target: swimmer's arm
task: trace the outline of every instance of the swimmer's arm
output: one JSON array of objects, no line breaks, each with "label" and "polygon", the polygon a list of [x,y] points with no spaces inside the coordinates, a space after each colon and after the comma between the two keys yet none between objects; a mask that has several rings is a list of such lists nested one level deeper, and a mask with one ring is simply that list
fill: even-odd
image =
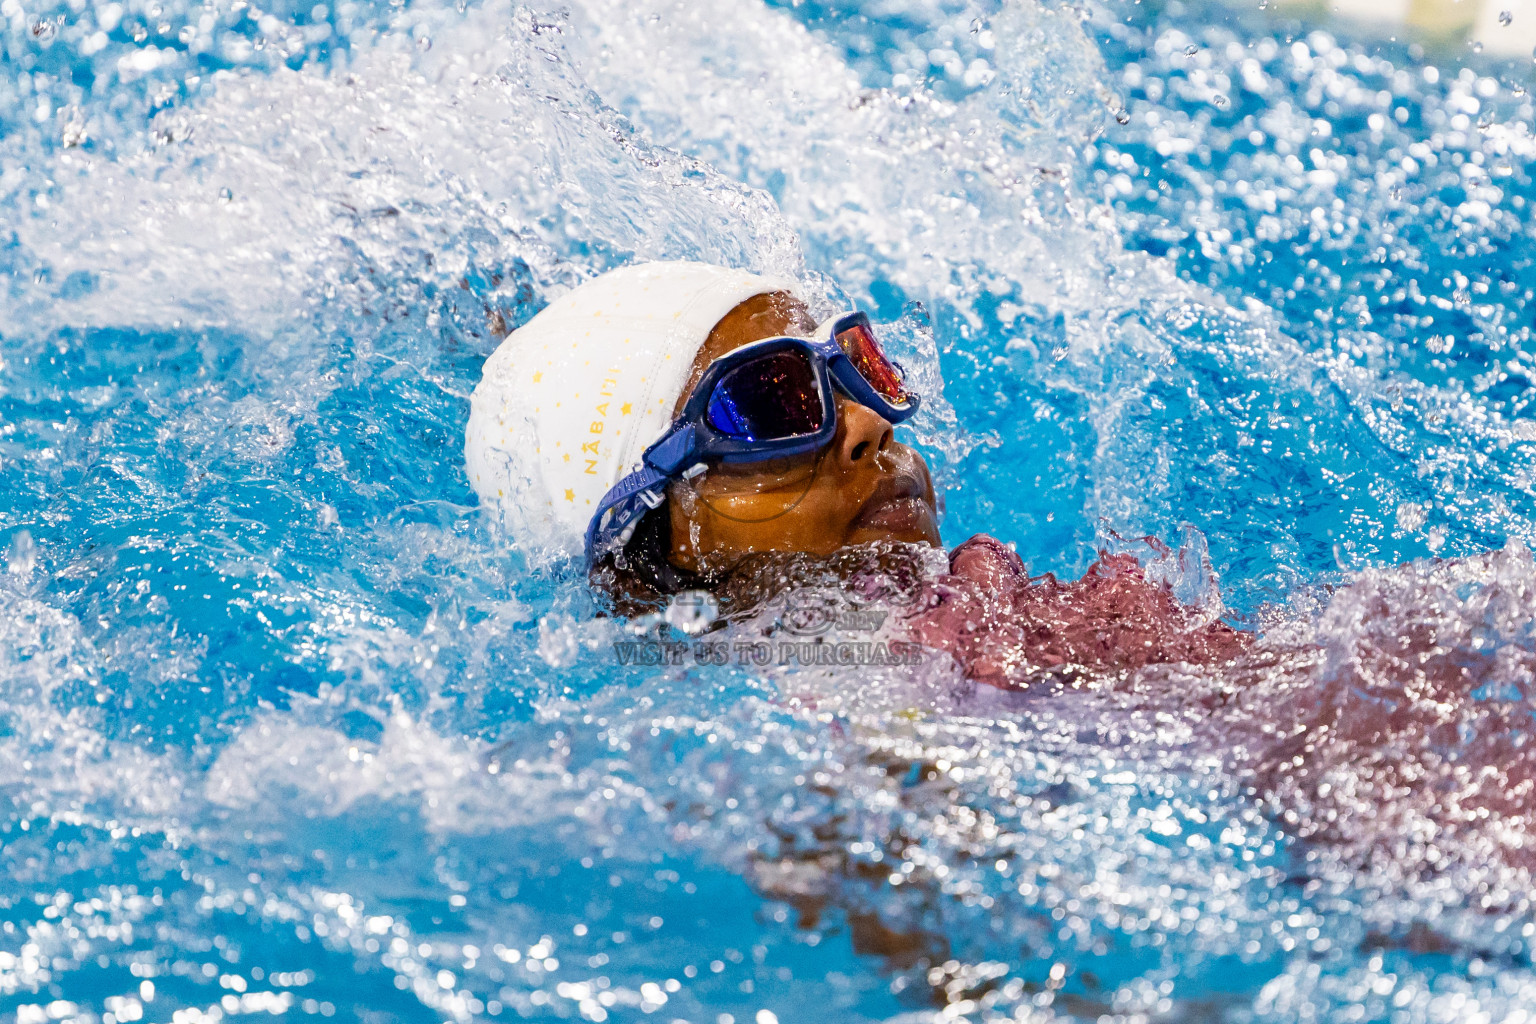
[{"label": "swimmer's arm", "polygon": [[1014,550],[997,539],[985,534],[976,534],[953,550],[950,556],[950,573],[976,583],[988,592],[1006,591],[1027,582],[1028,576],[1023,562]]}]

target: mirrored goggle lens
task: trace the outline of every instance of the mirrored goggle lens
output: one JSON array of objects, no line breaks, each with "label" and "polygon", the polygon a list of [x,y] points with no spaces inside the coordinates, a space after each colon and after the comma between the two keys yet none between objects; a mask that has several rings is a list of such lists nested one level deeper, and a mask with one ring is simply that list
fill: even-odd
[{"label": "mirrored goggle lens", "polygon": [[823,402],[816,374],[805,354],[798,352],[778,352],[750,361],[726,373],[715,386],[707,407],[708,421],[714,429],[733,439],[749,441],[777,440],[812,434],[821,429],[823,421]]},{"label": "mirrored goggle lens", "polygon": [[856,321],[835,334],[835,340],[859,372],[875,391],[894,404],[901,405],[910,402],[911,395],[904,386],[902,370],[888,359],[869,326],[861,321]]}]

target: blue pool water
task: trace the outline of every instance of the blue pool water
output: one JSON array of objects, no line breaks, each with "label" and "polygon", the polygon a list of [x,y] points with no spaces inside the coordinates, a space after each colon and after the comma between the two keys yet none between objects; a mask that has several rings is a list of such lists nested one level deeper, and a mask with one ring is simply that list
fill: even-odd
[{"label": "blue pool water", "polygon": [[[890,0],[860,4],[582,0],[553,9],[489,3],[1,2],[0,37],[0,1018],[27,1021],[650,1019],[708,1024],[864,1020],[1519,1021],[1536,1013],[1529,893],[1536,570],[1524,545],[1536,541],[1536,249],[1532,63],[1202,3],[1056,4]],[[985,530],[1014,543],[1033,572],[1081,573],[1098,548],[1147,534],[1208,551],[1228,616],[1261,630],[1264,659],[1238,674],[1167,670],[1106,690],[1014,702],[967,689],[944,663],[880,672],[624,665],[573,568],[515,548],[476,504],[460,465],[468,395],[497,340],[575,282],[635,258],[700,258],[786,273],[877,311],[932,396],[912,430],[944,485],[948,542]]]}]

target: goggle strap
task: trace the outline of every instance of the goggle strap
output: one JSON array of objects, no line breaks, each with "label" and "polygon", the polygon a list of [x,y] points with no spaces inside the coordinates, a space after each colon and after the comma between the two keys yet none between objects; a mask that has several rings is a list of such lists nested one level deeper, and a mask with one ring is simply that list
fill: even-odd
[{"label": "goggle strap", "polygon": [[585,546],[588,569],[602,554],[623,546],[632,534],[634,526],[646,511],[659,507],[665,500],[664,486],[691,457],[694,444],[694,427],[687,423],[679,423],[663,438],[647,449],[638,468],[620,479],[599,501],[598,511],[589,523]]},{"label": "goggle strap", "polygon": [[664,486],[671,475],[643,464],[639,469],[625,476],[606,493],[599,503],[599,511],[589,523],[585,545],[588,569],[592,566],[602,554],[623,546],[632,534],[632,528],[646,512],[660,506],[665,500]]},{"label": "goggle strap", "polygon": [[694,429],[691,423],[680,423],[667,436],[646,450],[644,457],[644,464],[670,476],[678,472],[688,458],[693,447]]}]

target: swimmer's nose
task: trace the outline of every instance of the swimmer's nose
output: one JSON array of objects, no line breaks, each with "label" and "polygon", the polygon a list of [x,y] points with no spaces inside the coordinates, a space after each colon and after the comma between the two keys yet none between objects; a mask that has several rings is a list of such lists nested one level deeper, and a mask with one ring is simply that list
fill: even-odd
[{"label": "swimmer's nose", "polygon": [[840,403],[838,411],[839,421],[834,443],[835,449],[844,464],[851,467],[857,464],[873,459],[874,455],[888,447],[893,439],[892,425],[872,410],[857,403],[845,400]]}]

